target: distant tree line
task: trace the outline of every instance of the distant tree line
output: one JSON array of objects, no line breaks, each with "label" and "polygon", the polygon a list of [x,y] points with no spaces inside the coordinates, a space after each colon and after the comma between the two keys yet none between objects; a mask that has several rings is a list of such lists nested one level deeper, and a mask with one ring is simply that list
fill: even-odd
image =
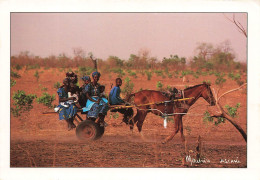
[{"label": "distant tree line", "polygon": [[[210,70],[223,71],[233,71],[238,69],[246,71],[246,63],[243,63],[235,61],[235,56],[230,46],[228,40],[215,47],[211,44],[207,43],[199,43],[196,48],[196,54],[193,58],[188,60],[184,57],[180,57],[176,54],[165,57],[161,60],[159,60],[155,57],[150,57],[150,51],[142,49],[136,54],[130,54],[130,57],[127,59],[121,59],[116,56],[110,56],[105,60],[98,58],[97,60],[98,64],[98,68],[104,70],[114,68],[129,69],[138,70],[161,69],[175,70],[194,69],[210,71]],[[22,67],[24,66],[29,67],[36,66],[34,67],[57,68],[68,68],[89,67],[93,67],[93,63],[90,57],[86,56],[85,51],[81,48],[77,48],[73,50],[74,54],[74,57],[69,57],[64,53],[60,54],[57,56],[52,55],[48,57],[44,58],[38,56],[30,55],[29,51],[21,52],[19,55],[11,57],[11,66]]]}]

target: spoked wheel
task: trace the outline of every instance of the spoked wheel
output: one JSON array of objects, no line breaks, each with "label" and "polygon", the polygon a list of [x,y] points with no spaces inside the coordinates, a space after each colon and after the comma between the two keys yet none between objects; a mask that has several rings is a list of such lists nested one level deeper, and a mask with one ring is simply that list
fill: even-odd
[{"label": "spoked wheel", "polygon": [[76,127],[76,134],[79,139],[88,141],[91,140],[95,140],[99,138],[103,135],[104,131],[104,127],[100,127],[98,123],[97,125],[94,121],[88,120],[86,120],[82,122]]}]

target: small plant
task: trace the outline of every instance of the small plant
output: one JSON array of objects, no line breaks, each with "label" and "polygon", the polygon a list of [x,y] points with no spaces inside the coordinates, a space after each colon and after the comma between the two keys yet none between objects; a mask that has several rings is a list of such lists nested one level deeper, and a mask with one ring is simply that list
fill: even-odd
[{"label": "small plant", "polygon": [[60,82],[56,82],[55,84],[54,82],[54,87],[55,89],[59,89],[60,85],[61,86]]},{"label": "small plant", "polygon": [[217,78],[215,81],[215,84],[220,86],[221,88],[223,85],[226,81],[226,79],[224,79],[225,73],[219,74],[221,73],[215,73],[215,74]]},{"label": "small plant", "polygon": [[16,91],[12,97],[12,98],[14,101],[13,106],[14,104],[15,108],[11,108],[11,113],[16,117],[22,115],[20,114],[26,111],[30,111],[33,107],[32,105],[33,101],[37,96],[33,94],[26,95],[24,91],[20,90]]},{"label": "small plant", "polygon": [[193,78],[194,76],[197,80],[199,77],[197,74],[193,74]]},{"label": "small plant", "polygon": [[16,72],[11,71],[11,77],[16,78],[20,78],[21,76]]},{"label": "small plant", "polygon": [[163,85],[159,80],[156,85],[156,86],[158,90],[162,90],[163,86]]},{"label": "small plant", "polygon": [[173,75],[170,73],[168,73],[168,78],[172,78]]},{"label": "small plant", "polygon": [[39,73],[37,69],[34,74],[34,78],[35,76],[37,81],[38,82],[40,75],[39,77]]},{"label": "small plant", "polygon": [[42,86],[41,91],[47,91],[49,89],[47,87],[43,87]]},{"label": "small plant", "polygon": [[[207,110],[204,114],[203,121],[205,123],[209,122],[213,122],[214,121],[214,125],[216,125],[216,126],[222,123],[225,123],[225,118],[223,117],[217,117],[215,121],[214,120],[214,118],[210,116],[209,112]],[[232,107],[228,105],[225,105],[225,107],[228,111],[228,114],[232,117],[237,117],[237,110],[240,106],[240,103],[238,103],[234,106],[236,107]]]},{"label": "small plant", "polygon": [[126,97],[132,93],[133,91],[134,84],[132,83],[129,77],[127,77],[126,76],[125,81],[124,85],[125,83],[123,90],[122,88],[122,93],[125,94]]},{"label": "small plant", "polygon": [[236,107],[232,107],[228,105],[225,105],[225,107],[228,111],[228,114],[232,117],[237,117],[237,110],[240,106],[240,103],[238,103],[234,106]]},{"label": "small plant", "polygon": [[147,76],[147,80],[151,80],[152,74],[150,71],[147,71],[145,72]]},{"label": "small plant", "polygon": [[16,81],[12,79],[10,79],[10,87],[13,87],[16,83]]},{"label": "small plant", "polygon": [[163,71],[161,70],[157,70],[153,71],[155,72],[157,76],[163,76]]},{"label": "small plant", "polygon": [[22,66],[18,64],[16,64],[15,67],[15,69],[19,71],[20,70],[22,69]]},{"label": "small plant", "polygon": [[38,98],[37,99],[37,103],[39,103],[40,105],[40,103],[50,108],[54,107],[53,106],[52,103],[55,99],[55,94],[51,95],[53,96],[50,95],[46,92],[44,92],[42,96]]},{"label": "small plant", "polygon": [[130,76],[134,76],[132,77],[137,78],[137,76],[135,72],[132,72],[131,71]]},{"label": "small plant", "polygon": [[120,68],[114,68],[110,70],[112,71],[111,72],[118,74],[118,78],[119,76],[120,78],[124,76],[125,75],[124,71]]},{"label": "small plant", "polygon": [[40,69],[40,68],[39,64],[36,64],[32,65],[28,65],[26,66],[26,70],[35,69]]}]

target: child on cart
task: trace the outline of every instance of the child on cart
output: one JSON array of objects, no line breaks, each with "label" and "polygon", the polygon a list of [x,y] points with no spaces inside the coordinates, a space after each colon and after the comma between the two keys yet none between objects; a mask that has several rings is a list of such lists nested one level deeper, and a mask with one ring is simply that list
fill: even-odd
[{"label": "child on cart", "polygon": [[[122,80],[121,78],[117,78],[116,81],[116,86],[113,87],[110,92],[109,97],[109,104],[112,105],[127,105],[127,104],[120,96],[121,91],[120,87],[122,84]],[[123,120],[126,124],[129,124],[129,118],[133,116],[133,109],[131,108],[127,108],[125,109],[120,109],[112,110],[112,112],[118,112],[124,115]]]}]

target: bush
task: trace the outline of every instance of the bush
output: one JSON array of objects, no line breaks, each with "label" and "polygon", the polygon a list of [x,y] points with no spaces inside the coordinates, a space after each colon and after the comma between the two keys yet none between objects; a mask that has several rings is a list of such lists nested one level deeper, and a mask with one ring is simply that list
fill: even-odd
[{"label": "bush", "polygon": [[10,87],[13,87],[16,83],[16,81],[12,79],[10,79]]},{"label": "bush", "polygon": [[14,101],[13,106],[14,104],[15,108],[11,108],[11,112],[15,117],[22,115],[20,114],[26,111],[30,111],[33,107],[32,105],[33,101],[37,96],[33,94],[26,95],[24,91],[20,90],[19,89],[17,93],[16,91],[12,97],[12,98]]},{"label": "bush", "polygon": [[39,64],[35,64],[33,65],[26,65],[26,70],[35,69],[40,69],[40,65]]},{"label": "bush", "polygon": [[[203,122],[207,124],[209,122],[213,122],[214,120],[214,118],[209,115],[211,114],[207,111],[204,113]],[[214,123],[215,126],[216,124],[216,126],[220,124],[221,123],[225,123],[225,118],[221,117],[217,117],[217,119]]]},{"label": "bush", "polygon": [[225,73],[219,74],[221,73],[215,73],[215,74],[217,77],[216,81],[215,79],[215,84],[221,86],[223,86],[224,82],[226,82],[226,79],[224,79]]},{"label": "bush", "polygon": [[137,76],[135,72],[132,72],[128,75],[135,77],[133,78],[137,78]]},{"label": "bush", "polygon": [[[228,111],[228,114],[232,117],[237,117],[237,110],[240,106],[240,103],[238,103],[234,106],[236,107],[232,107],[228,105],[225,105],[225,107]],[[205,123],[209,122],[213,122],[214,120],[214,118],[210,116],[209,112],[207,110],[204,114],[203,121]],[[216,122],[215,120],[214,125],[216,125],[216,126],[222,123],[225,123],[225,118],[221,117],[217,117]]]},{"label": "bush", "polygon": [[15,67],[15,69],[19,71],[20,70],[22,69],[22,66],[18,64],[16,64]]},{"label": "bush", "polygon": [[161,70],[157,70],[153,71],[155,72],[157,76],[163,76],[163,71]]},{"label": "bush", "polygon": [[44,92],[42,96],[38,98],[37,99],[37,103],[41,104],[40,103],[50,108],[53,108],[52,102],[55,100],[55,94],[51,95],[53,96],[50,95],[46,92]]},{"label": "bush", "polygon": [[225,107],[228,111],[228,114],[232,117],[237,117],[237,110],[240,106],[240,103],[238,103],[234,106],[236,107],[232,107],[228,105],[225,105]]},{"label": "bush", "polygon": [[126,97],[132,93],[133,91],[134,84],[133,84],[129,78],[130,77],[126,77],[125,80],[125,84],[123,90],[122,88],[122,93],[125,94]]},{"label": "bush", "polygon": [[145,72],[147,76],[147,80],[151,80],[152,74],[151,72],[147,71],[145,71]]},{"label": "bush", "polygon": [[78,71],[81,77],[82,76],[89,75],[93,72],[95,71],[95,69],[90,67],[86,67],[80,66],[78,70]]},{"label": "bush", "polygon": [[60,85],[61,86],[60,82],[56,82],[55,84],[54,82],[54,87],[55,89],[59,89]]},{"label": "bush", "polygon": [[163,85],[159,80],[156,85],[156,86],[158,90],[162,90],[163,86]]},{"label": "bush", "polygon": [[120,78],[124,76],[125,75],[124,71],[120,68],[114,68],[110,70],[112,72],[118,74],[118,78],[119,76]]},{"label": "bush", "polygon": [[38,83],[39,77],[39,73],[37,69],[34,75],[34,78],[35,76]]},{"label": "bush", "polygon": [[16,78],[20,78],[21,76],[16,72],[11,71],[11,77]]}]

